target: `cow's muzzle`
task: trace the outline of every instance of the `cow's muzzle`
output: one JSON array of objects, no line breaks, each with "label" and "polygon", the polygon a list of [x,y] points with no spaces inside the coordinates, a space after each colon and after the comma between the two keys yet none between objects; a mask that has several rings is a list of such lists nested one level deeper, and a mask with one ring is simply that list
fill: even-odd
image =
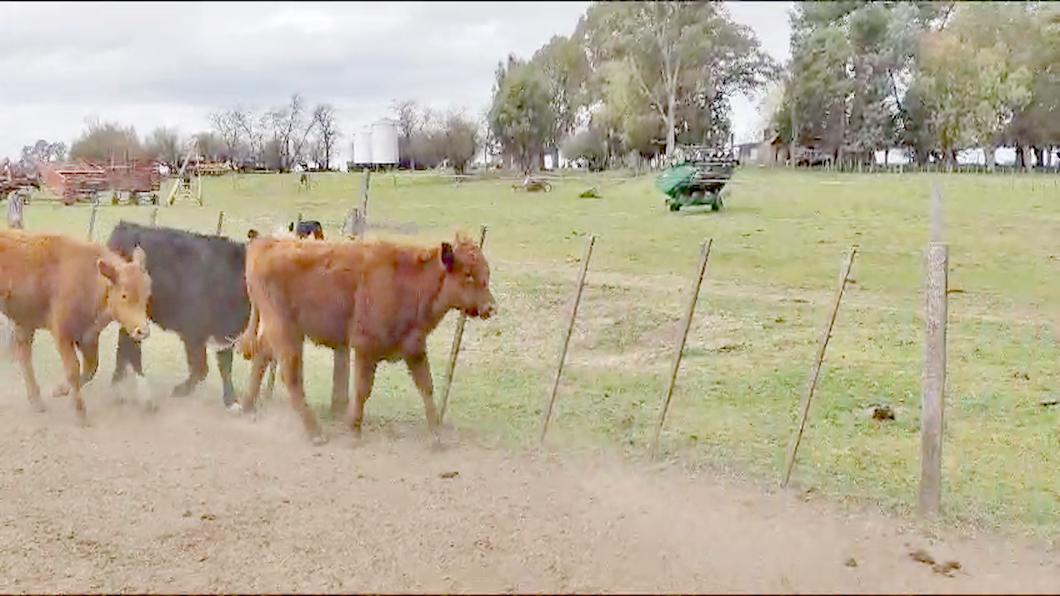
[{"label": "cow's muzzle", "polygon": [[467,315],[484,319],[488,319],[496,313],[497,307],[496,302],[491,302],[480,308],[474,308],[468,311]]},{"label": "cow's muzzle", "polygon": [[145,326],[141,327],[139,326],[132,329],[129,333],[130,336],[134,341],[139,342],[144,340],[148,338],[150,334],[149,327]]}]

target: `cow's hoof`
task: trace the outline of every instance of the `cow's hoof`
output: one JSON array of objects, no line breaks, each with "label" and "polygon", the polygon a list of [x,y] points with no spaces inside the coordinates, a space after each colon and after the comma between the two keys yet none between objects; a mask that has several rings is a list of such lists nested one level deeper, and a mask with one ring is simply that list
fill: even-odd
[{"label": "cow's hoof", "polygon": [[181,384],[174,387],[171,393],[171,397],[176,398],[180,398],[188,396],[191,392],[192,388],[185,384]]},{"label": "cow's hoof", "polygon": [[61,385],[54,390],[51,395],[52,399],[63,397],[69,394],[71,389],[70,385]]},{"label": "cow's hoof", "polygon": [[312,436],[310,441],[313,446],[319,446],[324,445],[327,441],[326,437],[321,434]]},{"label": "cow's hoof", "polygon": [[237,416],[241,415],[244,411],[242,406],[237,402],[235,402],[230,405],[226,406],[226,411],[230,414]]},{"label": "cow's hoof", "polygon": [[45,405],[39,397],[34,400],[30,400],[30,408],[32,412],[37,413],[45,413],[46,409]]}]

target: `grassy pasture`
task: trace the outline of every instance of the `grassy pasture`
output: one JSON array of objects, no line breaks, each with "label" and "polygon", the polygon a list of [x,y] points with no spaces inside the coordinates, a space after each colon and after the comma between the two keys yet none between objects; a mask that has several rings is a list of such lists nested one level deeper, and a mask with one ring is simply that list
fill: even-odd
[{"label": "grassy pasture", "polygon": [[[857,243],[859,251],[825,362],[792,483],[832,494],[867,499],[898,513],[915,508],[919,460],[919,405],[923,336],[921,279],[928,232],[929,175],[829,174],[746,168],[736,174],[723,212],[700,209],[669,213],[650,176],[629,180],[606,175],[565,177],[548,194],[513,192],[507,179],[455,185],[432,174],[373,175],[369,219],[379,234],[413,233],[422,242],[442,240],[460,226],[474,235],[480,222],[490,226],[486,249],[501,310],[491,321],[469,321],[446,420],[461,428],[522,446],[536,441],[587,233],[598,237],[548,440],[563,450],[603,446],[639,454],[646,449],[672,357],[672,346],[702,239],[714,237],[714,247],[664,433],[660,454],[717,466],[777,483],[818,334],[847,248]],[[1057,411],[1037,404],[1055,395],[1060,379],[1055,319],[1060,312],[1060,282],[1052,270],[1060,254],[1060,190],[1055,177],[959,175],[940,176],[945,196],[945,239],[951,244],[950,310],[943,505],[948,520],[1050,535],[1060,526],[1060,462]],[[224,209],[226,234],[241,240],[251,225],[267,231],[303,213],[337,235],[345,209],[359,204],[360,174],[315,175],[311,192],[298,192],[296,175],[205,179],[205,208],[186,202],[160,207],[159,224],[211,232]],[[392,423],[424,425],[422,404],[403,366],[382,365],[366,414],[368,426]],[[84,235],[90,207],[31,201],[26,210],[26,227]],[[144,347],[148,377],[169,387],[187,374],[177,337],[157,332]],[[330,352],[307,346],[306,390],[320,413],[330,391]],[[100,210],[95,237],[102,242],[119,218],[148,222],[152,207],[106,206]],[[440,389],[456,316],[451,313],[431,338],[431,363]],[[38,372],[47,392],[60,369],[49,336],[39,335],[35,352]],[[104,332],[99,388],[110,382],[116,333],[113,325]],[[891,406],[898,419],[875,424],[862,411],[874,402]],[[213,358],[204,391],[220,410],[219,379]],[[247,362],[236,360],[236,389],[246,387]],[[591,184],[604,198],[577,198]]]}]

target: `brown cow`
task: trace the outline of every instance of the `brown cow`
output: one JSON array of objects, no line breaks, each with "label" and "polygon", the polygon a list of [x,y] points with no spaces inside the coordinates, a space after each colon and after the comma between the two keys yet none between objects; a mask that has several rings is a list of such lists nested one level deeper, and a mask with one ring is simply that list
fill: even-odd
[{"label": "brown cow", "polygon": [[448,242],[429,248],[407,246],[379,240],[328,242],[259,238],[248,244],[246,272],[247,287],[252,306],[248,326],[235,342],[235,349],[255,361],[246,397],[240,406],[252,412],[267,358],[276,357],[292,403],[314,442],[324,441],[316,420],[306,404],[302,386],[302,346],[306,336],[315,343],[336,350],[335,396],[344,399],[349,367],[338,367],[339,354],[352,347],[355,352],[355,401],[347,406],[346,423],[359,436],[364,404],[371,391],[379,362],[404,360],[424,402],[428,425],[437,440],[438,422],[433,400],[433,385],[427,357],[427,337],[451,309],[460,309],[470,316],[488,318],[496,311],[496,303],[489,289],[490,268],[478,245],[461,232],[453,245]]},{"label": "brown cow", "polygon": [[[37,411],[45,410],[32,366],[32,344],[36,330],[46,327],[52,334],[63,362],[65,381],[52,393],[55,398],[71,392],[79,422],[85,423],[85,411],[79,388],[94,377],[98,367],[98,339],[103,327],[116,319],[135,341],[140,341],[149,336],[149,324],[146,310],[151,288],[151,280],[144,267],[145,253],[139,246],[134,250],[131,263],[104,246],[56,234],[18,230],[2,230],[0,238],[0,309],[12,322],[14,356],[21,366],[31,405]],[[78,349],[84,361],[83,373],[77,356]]]}]

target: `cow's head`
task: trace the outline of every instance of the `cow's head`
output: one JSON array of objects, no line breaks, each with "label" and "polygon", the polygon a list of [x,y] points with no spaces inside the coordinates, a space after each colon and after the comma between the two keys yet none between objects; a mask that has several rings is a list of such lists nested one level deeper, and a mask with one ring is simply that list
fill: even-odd
[{"label": "cow's head", "polygon": [[147,306],[151,291],[151,280],[146,270],[146,256],[142,247],[138,246],[134,249],[131,262],[120,259],[97,259],[98,270],[108,284],[106,297],[107,307],[111,315],[135,341],[142,341],[149,336],[149,322],[147,314]]},{"label": "cow's head", "polygon": [[490,269],[483,253],[474,241],[462,233],[457,233],[455,245],[443,241],[439,255],[446,271],[441,294],[441,299],[470,316],[486,319],[493,315],[498,307],[489,287]]}]

